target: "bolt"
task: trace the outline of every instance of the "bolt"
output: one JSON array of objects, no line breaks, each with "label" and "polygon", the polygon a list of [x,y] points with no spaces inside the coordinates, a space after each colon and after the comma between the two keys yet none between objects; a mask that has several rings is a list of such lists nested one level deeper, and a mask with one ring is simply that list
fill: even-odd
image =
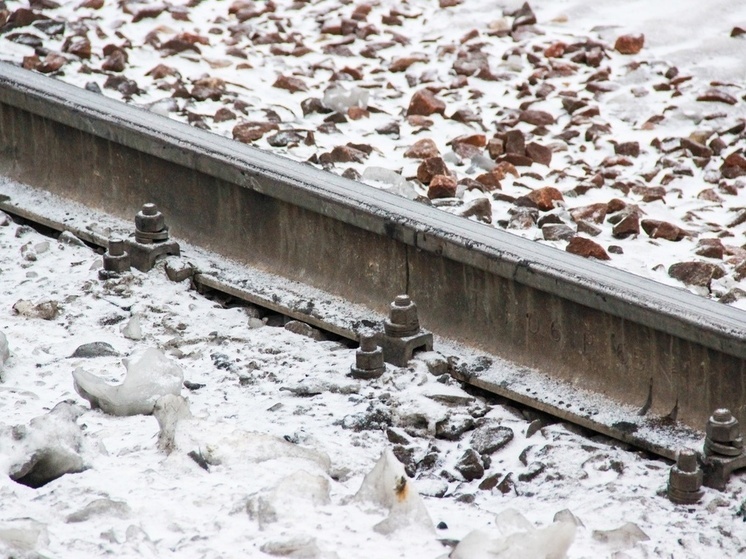
[{"label": "bolt", "polygon": [[161,242],[167,240],[169,236],[164,217],[157,207],[155,203],[145,203],[135,217],[135,238],[137,242],[145,244],[150,244],[154,242]]},{"label": "bolt", "polygon": [[395,296],[394,305],[400,307],[405,307],[410,305],[411,304],[411,300],[409,296],[405,294],[401,295]]},{"label": "bolt", "polygon": [[123,240],[119,238],[110,238],[108,241],[108,249],[103,256],[103,272],[123,273],[130,270],[131,266],[130,256],[125,250],[125,244]]},{"label": "bolt", "polygon": [[680,504],[693,504],[698,502],[703,496],[703,490],[701,489],[703,481],[703,473],[699,466],[696,452],[691,449],[682,449],[677,454],[677,463],[670,470],[667,492],[669,498],[672,502]]},{"label": "bolt", "polygon": [[695,451],[691,449],[684,449],[679,451],[677,457],[677,468],[683,472],[690,473],[695,472],[698,466],[697,459],[697,455]]},{"label": "bolt", "polygon": [[404,294],[396,297],[390,307],[390,313],[389,320],[384,323],[384,329],[387,335],[401,338],[416,335],[420,329],[417,308],[408,295]]},{"label": "bolt", "polygon": [[360,342],[360,350],[364,352],[370,352],[374,351],[378,347],[374,336],[369,334],[361,335]]},{"label": "bolt", "polygon": [[732,414],[728,409],[722,408],[714,411],[712,415],[709,419],[706,426],[706,434],[707,438],[714,442],[721,443],[734,443],[740,436],[740,428],[738,420]]},{"label": "bolt", "polygon": [[355,365],[351,366],[350,377],[361,379],[374,379],[380,377],[385,371],[383,351],[378,345],[375,336],[369,333],[360,334],[360,346],[356,353],[356,360]]},{"label": "bolt", "polygon": [[142,213],[147,216],[152,216],[157,215],[158,212],[156,204],[152,203],[145,203],[142,207]]}]

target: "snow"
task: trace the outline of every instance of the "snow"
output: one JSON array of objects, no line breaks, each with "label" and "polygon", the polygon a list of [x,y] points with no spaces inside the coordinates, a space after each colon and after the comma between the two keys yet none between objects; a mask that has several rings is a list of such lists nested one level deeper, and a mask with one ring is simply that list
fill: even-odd
[{"label": "snow", "polygon": [[[449,378],[429,372],[427,361],[437,371],[437,355],[432,353],[402,369],[389,366],[380,380],[358,381],[347,377],[355,350],[335,340],[315,341],[278,326],[251,324],[262,312],[199,295],[186,282],[168,282],[162,263],[146,275],[135,270],[119,279],[98,280],[101,256],[82,244],[46,238],[26,226],[10,223],[0,229],[0,308],[5,309],[2,327],[11,351],[0,384],[3,424],[0,428],[0,548],[5,555],[36,557],[159,557],[206,558],[236,555],[326,557],[445,557],[459,540],[474,558],[501,548],[506,558],[532,546],[545,556],[574,558],[608,556],[622,548],[625,557],[700,557],[715,552],[722,557],[737,557],[745,551],[738,512],[744,497],[744,475],[733,475],[724,493],[707,489],[700,505],[676,506],[663,496],[670,465],[613,441],[495,399],[469,393]],[[121,358],[135,362],[144,349],[158,347],[168,362],[180,368],[189,387],[159,400],[155,415],[110,416],[76,394],[72,373],[79,368],[90,370],[112,387],[127,381]],[[35,489],[11,480],[12,471],[40,449],[63,448],[82,462],[84,471],[64,475]],[[455,467],[466,449],[476,445],[474,426],[511,428],[515,436],[502,448],[490,453],[484,478],[467,481]],[[34,304],[57,303],[58,312],[45,318],[12,311],[20,298]],[[510,509],[526,518],[525,537],[501,530],[500,516]],[[72,357],[78,347],[96,342],[108,343],[119,355]],[[472,429],[450,440],[434,435],[443,420]],[[392,491],[406,486],[408,501],[392,500],[391,492],[374,498],[367,486]],[[127,338],[121,328],[137,316],[143,339]],[[43,243],[49,247],[31,260],[22,248]],[[403,467],[391,455],[403,458],[414,477],[401,484]],[[493,474],[501,485],[490,490],[478,486]],[[633,537],[608,535],[630,523]],[[572,513],[583,525],[554,521]],[[539,420],[540,430],[528,433],[529,422]],[[369,481],[383,471],[385,483]],[[16,432],[34,433],[19,441]],[[265,313],[267,323],[283,324]]]}]

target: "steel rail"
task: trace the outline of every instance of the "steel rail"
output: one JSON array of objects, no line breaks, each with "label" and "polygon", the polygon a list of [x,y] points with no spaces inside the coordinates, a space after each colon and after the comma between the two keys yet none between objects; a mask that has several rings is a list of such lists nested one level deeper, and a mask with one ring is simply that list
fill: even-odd
[{"label": "steel rail", "polygon": [[[406,291],[418,303],[422,324],[440,335],[550,374],[551,378],[641,410],[649,419],[673,416],[682,424],[701,429],[713,408],[728,407],[741,419],[746,409],[746,316],[742,311],[452,215],[180,123],[7,64],[0,64],[0,174],[127,220],[146,202],[155,202],[166,215],[174,234],[190,243],[279,276],[302,282],[380,313],[385,311],[394,295]],[[493,382],[485,375],[464,379],[487,389]]]}]

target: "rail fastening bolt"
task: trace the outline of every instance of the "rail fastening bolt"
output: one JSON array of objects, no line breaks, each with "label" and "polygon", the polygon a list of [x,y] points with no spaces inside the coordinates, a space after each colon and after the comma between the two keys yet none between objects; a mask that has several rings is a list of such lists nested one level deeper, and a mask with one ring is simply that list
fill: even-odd
[{"label": "rail fastening bolt", "polygon": [[351,366],[350,376],[359,379],[374,379],[380,377],[385,371],[385,367],[383,351],[378,345],[375,336],[369,333],[360,334],[360,346],[356,353],[356,360],[355,365]]},{"label": "rail fastening bolt", "polygon": [[377,347],[378,347],[374,336],[367,334],[361,335],[360,342],[360,350],[363,352],[371,352],[375,351]]},{"label": "rail fastening bolt", "polygon": [[122,256],[124,253],[124,241],[119,238],[111,238],[108,242],[108,251],[110,256]]},{"label": "rail fastening bolt", "polygon": [[135,221],[136,230],[141,232],[150,233],[157,233],[165,229],[165,218],[154,203],[147,203],[142,206],[141,211],[136,214]]},{"label": "rail fastening bolt", "polygon": [[103,256],[103,269],[107,272],[112,272],[121,273],[131,270],[131,261],[130,256],[125,250],[125,241],[119,238],[110,238],[108,241],[108,250]]},{"label": "rail fastening bolt", "polygon": [[420,330],[417,308],[408,295],[404,294],[396,297],[390,307],[390,311],[389,320],[384,322],[384,330],[387,335],[397,337],[409,337],[417,334]]},{"label": "rail fastening bolt", "polygon": [[683,449],[677,453],[677,461],[676,466],[683,472],[691,473],[696,471],[698,465],[696,452],[691,449]]},{"label": "rail fastening bolt", "polygon": [[734,443],[740,436],[740,426],[738,421],[728,409],[722,408],[714,411],[707,423],[706,430],[706,436],[712,441],[719,443]]},{"label": "rail fastening bolt", "polygon": [[703,480],[703,472],[699,466],[697,454],[693,449],[681,449],[677,454],[677,461],[670,471],[667,492],[669,498],[672,502],[680,504],[693,504],[698,502],[702,498],[703,494],[702,486]]}]

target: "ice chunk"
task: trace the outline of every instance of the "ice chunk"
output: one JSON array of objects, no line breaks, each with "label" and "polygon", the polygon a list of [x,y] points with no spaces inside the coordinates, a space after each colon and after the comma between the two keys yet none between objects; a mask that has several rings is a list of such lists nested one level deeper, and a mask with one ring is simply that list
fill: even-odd
[{"label": "ice chunk", "polygon": [[397,172],[385,168],[374,166],[366,168],[362,174],[363,181],[370,183],[379,183],[372,185],[387,191],[409,199],[416,199],[417,193],[413,185]]},{"label": "ice chunk", "polygon": [[327,555],[323,555],[317,544],[316,538],[311,537],[301,536],[297,536],[287,539],[270,541],[264,544],[260,547],[260,551],[273,556],[313,559],[321,557],[330,557]]},{"label": "ice chunk", "polygon": [[90,402],[92,408],[99,408],[112,415],[123,416],[152,413],[156,400],[167,394],[179,395],[183,381],[183,374],[179,366],[157,349],[147,348],[122,361],[128,371],[122,385],[110,385],[100,378],[80,368],[73,372],[75,390],[84,398]]},{"label": "ice chunk", "polygon": [[188,402],[183,398],[168,395],[159,400],[154,408],[153,412],[160,425],[159,445],[169,451],[197,452],[208,465],[235,464],[259,463],[285,459],[306,461],[306,468],[312,471],[317,470],[327,474],[331,465],[329,457],[322,452],[290,443],[284,439],[270,435],[231,428],[229,424],[193,417],[189,410]]},{"label": "ice chunk", "polygon": [[490,158],[484,155],[480,154],[475,154],[471,159],[471,164],[473,169],[481,169],[489,172],[498,165]]},{"label": "ice chunk", "polygon": [[7,339],[4,333],[0,332],[0,374],[4,369],[5,364],[9,358],[9,347]]},{"label": "ice chunk", "polygon": [[16,426],[12,431],[12,438],[8,440],[0,440],[0,455],[6,459],[5,467],[8,475],[16,482],[35,488],[40,487],[68,473],[76,473],[85,470],[84,460],[80,454],[82,443],[82,434],[76,420],[84,412],[83,408],[71,402],[66,401],[58,404],[47,414],[32,419],[28,426]]},{"label": "ice chunk", "polygon": [[192,419],[192,415],[187,400],[179,395],[173,395],[169,394],[159,398],[153,410],[153,414],[156,418],[159,424],[160,429],[158,443],[160,448],[169,452],[173,449],[175,442],[175,433],[178,422],[185,419]]},{"label": "ice chunk", "polygon": [[325,92],[322,101],[323,105],[328,108],[341,113],[346,113],[349,108],[355,106],[365,109],[367,106],[369,98],[369,92],[365,89],[354,87],[348,90],[340,84],[329,88]]},{"label": "ice chunk", "polygon": [[21,299],[14,304],[13,309],[15,313],[28,318],[37,318],[50,321],[56,319],[60,311],[60,307],[57,301],[49,300],[43,300],[36,304],[26,300]]},{"label": "ice chunk", "polygon": [[592,534],[593,539],[606,544],[615,551],[620,551],[634,547],[638,542],[647,541],[650,539],[635,523],[627,522],[618,528],[609,530],[594,530]]},{"label": "ice chunk", "polygon": [[84,522],[92,518],[96,518],[102,516],[112,516],[118,518],[127,518],[131,513],[131,509],[125,502],[119,501],[114,501],[107,498],[96,499],[90,502],[83,508],[67,516],[66,523],[73,523]]},{"label": "ice chunk", "polygon": [[508,536],[521,532],[530,533],[536,531],[535,526],[522,514],[514,509],[507,509],[496,515],[496,526],[503,535]]},{"label": "ice chunk", "polygon": [[176,100],[170,97],[162,99],[149,104],[144,106],[152,112],[164,116],[169,116],[169,113],[175,112],[179,110],[178,104]]},{"label": "ice chunk", "polygon": [[529,557],[533,559],[563,559],[575,537],[576,525],[571,521],[561,520],[543,528],[538,529],[518,511],[508,509],[496,516],[496,531],[476,530],[469,533],[456,547],[450,555],[450,559],[523,559]]},{"label": "ice chunk", "polygon": [[[0,524],[0,542],[17,550],[26,551],[30,551],[49,545],[49,539],[46,525],[31,519],[18,519]],[[10,558],[16,556],[16,554],[10,554]],[[4,551],[0,547],[0,552]]]},{"label": "ice chunk", "polygon": [[420,526],[430,531],[434,530],[432,521],[420,496],[412,485],[412,481],[407,476],[403,466],[396,458],[391,450],[387,448],[382,454],[372,471],[366,475],[360,488],[353,499],[358,502],[367,502],[389,510],[389,516],[375,526],[374,530],[383,534],[389,534],[402,527]]},{"label": "ice chunk", "polygon": [[135,314],[128,320],[126,324],[121,327],[121,332],[125,338],[137,341],[142,339],[143,337],[139,315]]},{"label": "ice chunk", "polygon": [[565,522],[574,524],[577,527],[585,527],[584,523],[568,509],[564,509],[555,513],[553,518],[554,522]]},{"label": "ice chunk", "polygon": [[283,521],[292,526],[302,525],[304,518],[308,513],[309,507],[314,507],[330,503],[330,487],[328,479],[321,475],[309,473],[301,470],[283,478],[270,491],[264,491],[249,498],[247,505],[247,511],[250,517],[258,522],[260,528],[264,529],[267,524]]}]

